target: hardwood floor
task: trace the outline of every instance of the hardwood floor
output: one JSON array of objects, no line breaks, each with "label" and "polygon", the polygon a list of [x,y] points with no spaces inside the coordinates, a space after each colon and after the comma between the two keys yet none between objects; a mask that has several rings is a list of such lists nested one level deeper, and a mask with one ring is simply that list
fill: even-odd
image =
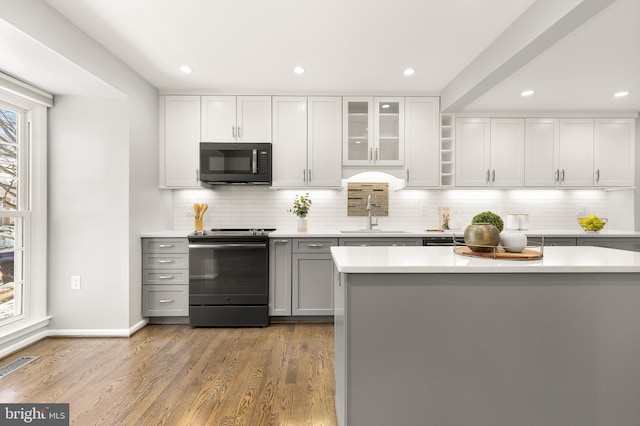
[{"label": "hardwood floor", "polygon": [[265,328],[207,328],[191,329],[185,325],[148,325],[130,338],[48,338],[0,361],[2,366],[21,356],[41,356],[36,360],[0,380],[0,401],[4,403],[19,402],[38,403],[57,402],[70,404],[71,424],[83,425],[314,425],[336,425],[334,403],[333,324],[273,324]]}]

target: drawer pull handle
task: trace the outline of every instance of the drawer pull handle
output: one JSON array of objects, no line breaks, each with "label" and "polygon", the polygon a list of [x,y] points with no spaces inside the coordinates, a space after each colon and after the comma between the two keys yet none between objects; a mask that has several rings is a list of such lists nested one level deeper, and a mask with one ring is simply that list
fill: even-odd
[{"label": "drawer pull handle", "polygon": [[163,299],[159,300],[159,303],[171,303],[175,300],[171,299]]},{"label": "drawer pull handle", "polygon": [[158,263],[163,264],[172,263],[175,261],[173,260],[158,260]]},{"label": "drawer pull handle", "polygon": [[274,243],[277,244],[285,244],[289,241],[287,240],[274,240]]},{"label": "drawer pull handle", "polygon": [[175,278],[171,275],[161,275],[163,276],[158,276],[158,279],[170,279]]},{"label": "drawer pull handle", "polygon": [[158,247],[161,248],[169,248],[174,247],[174,244],[159,244]]},{"label": "drawer pull handle", "polygon": [[323,248],[324,246],[324,244],[308,244],[307,247],[310,248]]}]

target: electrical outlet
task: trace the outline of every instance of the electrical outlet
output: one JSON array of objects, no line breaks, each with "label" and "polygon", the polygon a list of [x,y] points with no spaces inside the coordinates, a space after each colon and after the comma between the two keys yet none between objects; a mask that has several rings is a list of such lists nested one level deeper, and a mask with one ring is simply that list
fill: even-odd
[{"label": "electrical outlet", "polygon": [[421,215],[424,216],[429,216],[429,207],[426,205],[422,205],[421,208]]},{"label": "electrical outlet", "polygon": [[578,204],[577,207],[577,215],[581,217],[585,216],[587,211],[587,206],[582,204]]},{"label": "electrical outlet", "polygon": [[185,216],[188,217],[194,217],[195,215],[194,209],[191,207],[189,207],[185,209]]},{"label": "electrical outlet", "polygon": [[78,275],[72,275],[71,278],[71,289],[74,290],[80,290],[81,288],[81,277]]}]

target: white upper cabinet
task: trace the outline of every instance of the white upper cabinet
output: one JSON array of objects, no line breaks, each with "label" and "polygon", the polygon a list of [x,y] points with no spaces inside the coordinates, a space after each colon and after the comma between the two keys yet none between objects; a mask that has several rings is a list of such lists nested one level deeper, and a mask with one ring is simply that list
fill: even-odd
[{"label": "white upper cabinet", "polygon": [[490,167],[490,118],[456,118],[456,186],[485,186],[489,184],[489,177],[487,173]]},{"label": "white upper cabinet", "polygon": [[542,187],[555,186],[577,187],[592,186],[593,162],[593,118],[527,118],[526,123],[525,150],[526,164],[525,185]]},{"label": "white upper cabinet", "polygon": [[350,166],[402,166],[404,162],[404,98],[400,97],[388,98],[360,97],[344,97],[343,102],[343,112],[344,116],[343,131],[343,164]]},{"label": "white upper cabinet", "polygon": [[272,124],[271,107],[271,96],[202,96],[202,120],[201,125],[202,141],[209,142],[271,142],[271,128]]},{"label": "white upper cabinet", "polygon": [[283,97],[275,96],[273,100],[273,187],[339,187],[341,183],[341,159],[342,105],[340,97]]},{"label": "white upper cabinet", "polygon": [[555,186],[559,177],[557,161],[557,155],[559,143],[560,131],[559,119],[555,118],[527,118],[525,122],[525,186]]},{"label": "white upper cabinet", "polygon": [[594,138],[594,185],[606,187],[629,186],[634,186],[635,156],[635,119],[604,119],[595,119]]},{"label": "white upper cabinet", "polygon": [[160,187],[200,187],[198,175],[199,160],[200,124],[200,96],[161,96],[160,101]]},{"label": "white upper cabinet", "polygon": [[524,182],[524,120],[519,118],[456,118],[456,186],[522,186]]},{"label": "white upper cabinet", "polygon": [[307,97],[285,97],[273,96],[273,132],[272,155],[272,187],[297,187],[306,185],[307,163]]},{"label": "white upper cabinet", "polygon": [[594,120],[591,118],[561,118],[559,122],[559,144],[557,152],[557,167],[554,176],[557,185],[562,186],[574,187],[593,186],[593,126]]},{"label": "white upper cabinet", "polygon": [[405,97],[405,178],[407,187],[432,187],[439,186],[440,166],[439,119],[439,97]]},{"label": "white upper cabinet", "polygon": [[500,186],[524,186],[524,119],[520,118],[497,118],[491,120],[491,138],[490,163],[491,185]]},{"label": "white upper cabinet", "polygon": [[308,153],[307,164],[308,168],[307,185],[315,187],[340,187],[342,182],[341,142],[342,130],[342,97],[308,97]]}]

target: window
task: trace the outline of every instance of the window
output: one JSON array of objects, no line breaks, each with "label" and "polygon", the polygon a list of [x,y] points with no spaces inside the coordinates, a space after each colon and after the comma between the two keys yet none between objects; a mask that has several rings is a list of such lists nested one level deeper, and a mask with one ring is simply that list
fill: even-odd
[{"label": "window", "polygon": [[22,171],[19,160],[21,150],[18,141],[22,142],[23,136],[19,130],[18,120],[22,121],[22,115],[16,111],[5,107],[0,103],[0,248],[0,324],[8,319],[22,315],[23,311],[23,290],[22,272],[23,247],[21,239],[16,240],[16,236],[22,235],[23,221],[23,216],[17,213],[24,213],[24,207],[22,206],[23,194],[19,193],[19,175]]},{"label": "window", "polygon": [[47,306],[46,259],[47,231],[46,226],[47,186],[46,175],[47,171],[46,148],[47,107],[52,106],[52,96],[0,72],[0,353],[10,350],[14,345],[38,335],[48,325]]}]

